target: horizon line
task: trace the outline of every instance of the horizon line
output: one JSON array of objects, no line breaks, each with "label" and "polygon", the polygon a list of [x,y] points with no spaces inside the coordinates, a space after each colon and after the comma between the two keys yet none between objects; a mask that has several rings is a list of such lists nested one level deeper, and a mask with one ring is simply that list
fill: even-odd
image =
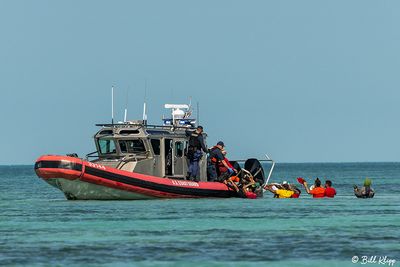
[{"label": "horizon line", "polygon": [[[317,161],[311,162],[313,161],[307,162],[279,162],[275,161],[276,164],[343,164],[362,163],[400,163],[400,161],[341,161]],[[32,166],[36,163],[29,164],[25,163],[21,163],[7,164],[0,163],[0,166]]]}]

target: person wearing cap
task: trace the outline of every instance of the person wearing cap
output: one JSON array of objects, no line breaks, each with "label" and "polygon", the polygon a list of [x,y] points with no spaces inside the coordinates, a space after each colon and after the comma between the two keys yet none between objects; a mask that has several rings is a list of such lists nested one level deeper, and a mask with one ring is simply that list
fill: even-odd
[{"label": "person wearing cap", "polygon": [[269,184],[271,185],[267,185],[263,188],[273,193],[275,198],[292,198],[292,196],[295,192],[290,188],[290,186],[287,181],[284,181],[281,185]]},{"label": "person wearing cap", "polygon": [[202,126],[198,126],[195,131],[186,130],[186,134],[189,138],[189,142],[187,154],[187,158],[189,161],[189,165],[187,177],[190,180],[198,181],[200,172],[199,162],[201,159],[203,155],[202,151],[206,152],[207,154],[208,150],[205,144],[203,134],[202,136],[203,131],[203,127]]},{"label": "person wearing cap", "polygon": [[224,154],[223,156],[222,150],[224,149],[225,145],[223,141],[219,141],[210,151],[209,153],[208,168],[208,180],[210,181],[214,181],[218,178],[220,174],[218,168],[219,165],[224,166],[229,173],[229,174],[233,174],[234,173],[234,169],[229,166],[224,159],[225,159]]},{"label": "person wearing cap", "polygon": [[354,187],[354,192],[357,198],[373,198],[375,193],[372,187],[371,186],[372,182],[371,179],[367,178],[366,178],[364,182],[364,186],[362,188],[358,188],[355,184]]}]

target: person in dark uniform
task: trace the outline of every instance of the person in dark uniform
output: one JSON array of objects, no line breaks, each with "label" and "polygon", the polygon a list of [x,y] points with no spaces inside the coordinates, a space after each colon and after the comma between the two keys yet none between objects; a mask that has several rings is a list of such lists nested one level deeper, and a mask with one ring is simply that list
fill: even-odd
[{"label": "person in dark uniform", "polygon": [[189,136],[189,144],[187,153],[187,157],[189,161],[189,165],[187,177],[190,180],[199,181],[199,174],[200,170],[199,163],[203,155],[202,151],[203,151],[208,154],[208,150],[204,142],[204,138],[202,134],[203,132],[203,128],[202,126],[198,126],[195,131],[186,130],[186,135]]},{"label": "person in dark uniform", "polygon": [[224,166],[229,173],[229,174],[233,174],[234,173],[234,169],[229,166],[228,165],[224,159],[225,159],[224,155],[223,155],[222,151],[225,146],[223,142],[219,141],[210,151],[209,155],[208,164],[208,169],[207,167],[208,173],[208,180],[211,181],[216,181],[219,175],[217,170],[218,166],[219,165],[220,165]]}]

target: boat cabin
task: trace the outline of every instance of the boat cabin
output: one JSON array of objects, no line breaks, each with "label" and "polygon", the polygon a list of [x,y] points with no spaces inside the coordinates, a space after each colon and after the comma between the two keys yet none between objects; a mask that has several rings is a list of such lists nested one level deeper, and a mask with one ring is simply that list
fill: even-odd
[{"label": "boat cabin", "polygon": [[[196,129],[195,120],[187,118],[180,108],[188,106],[186,105],[165,105],[173,109],[172,115],[172,119],[163,119],[163,125],[148,125],[146,121],[130,121],[114,124],[97,124],[102,127],[94,136],[96,151],[87,155],[87,159],[99,164],[123,170],[161,177],[180,179],[186,179],[188,168],[188,162],[186,155],[189,138],[186,133],[187,130],[192,131]],[[207,171],[206,156],[205,154],[199,163],[200,167],[200,181],[207,181]],[[207,134],[203,133],[204,138],[206,141]]]}]

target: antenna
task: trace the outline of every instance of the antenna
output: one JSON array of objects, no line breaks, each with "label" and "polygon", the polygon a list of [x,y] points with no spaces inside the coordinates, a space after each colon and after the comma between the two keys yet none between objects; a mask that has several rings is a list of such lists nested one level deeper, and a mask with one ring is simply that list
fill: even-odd
[{"label": "antenna", "polygon": [[189,104],[186,112],[185,113],[184,117],[185,119],[190,117],[192,114],[192,97],[189,97]]},{"label": "antenna", "polygon": [[112,111],[111,109],[112,115],[111,113],[112,117],[112,124],[114,124],[114,86],[112,86],[111,95],[111,107]]},{"label": "antenna", "polygon": [[197,112],[196,113],[197,117],[196,122],[197,120],[197,126],[199,126],[200,122],[200,114],[199,103],[198,100],[196,104],[197,106]]},{"label": "antenna", "polygon": [[148,125],[147,124],[147,120],[146,105],[147,89],[147,78],[145,81],[145,91],[144,98],[143,113],[143,120],[144,124]]},{"label": "antenna", "polygon": [[124,114],[124,120],[123,120],[126,124],[127,120],[127,112],[128,102],[129,90],[127,90],[126,99],[126,104]]}]

